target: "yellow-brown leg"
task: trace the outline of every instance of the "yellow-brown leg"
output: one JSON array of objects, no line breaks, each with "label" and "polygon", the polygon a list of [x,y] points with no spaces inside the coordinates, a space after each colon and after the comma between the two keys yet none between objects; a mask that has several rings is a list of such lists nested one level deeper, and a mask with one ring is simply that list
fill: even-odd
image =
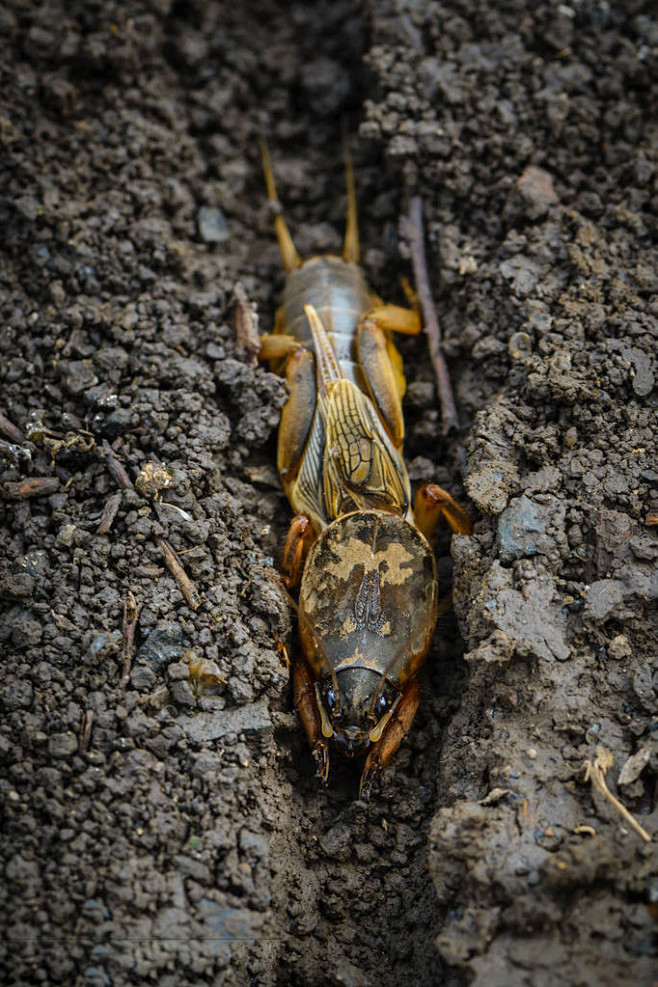
[{"label": "yellow-brown leg", "polygon": [[419,312],[398,306],[385,304],[376,296],[372,297],[373,306],[366,314],[363,321],[373,323],[381,330],[386,341],[386,352],[394,374],[399,399],[403,399],[406,389],[406,380],[401,356],[395,345],[392,333],[397,332],[408,335],[414,335],[419,333],[422,327]]},{"label": "yellow-brown leg", "polygon": [[382,330],[396,332],[408,335],[416,335],[420,333],[422,326],[420,317],[417,311],[392,304],[380,304],[375,306],[367,313],[367,317],[376,323]]},{"label": "yellow-brown leg", "polygon": [[[258,359],[262,362],[268,361],[272,372],[281,375],[285,375],[287,358],[296,350],[294,341],[296,338],[286,332],[285,315],[283,305],[276,310],[274,328],[272,333],[262,334],[259,338],[259,344]],[[297,346],[301,345],[298,339]]]},{"label": "yellow-brown leg", "polygon": [[297,708],[317,765],[317,775],[326,782],[329,769],[329,757],[328,740],[322,735],[322,725],[315,692],[315,685],[311,670],[304,659],[299,659],[294,663],[293,676],[294,702]]},{"label": "yellow-brown leg", "polygon": [[408,278],[402,276],[400,283],[410,308],[418,314],[420,321],[422,314],[421,303],[417,292],[411,284]]},{"label": "yellow-brown leg", "polygon": [[397,449],[401,451],[404,435],[404,424],[402,412],[400,388],[395,368],[389,353],[387,336],[368,316],[358,328],[357,343],[359,359],[368,387],[369,392],[390,437]]},{"label": "yellow-brown leg", "polygon": [[420,701],[420,684],[416,678],[412,677],[406,684],[401,700],[394,714],[386,726],[380,738],[370,751],[366,759],[360,782],[359,793],[359,798],[368,798],[374,777],[387,765],[399,747],[403,738],[410,728]]},{"label": "yellow-brown leg", "polygon": [[310,351],[298,345],[297,349],[289,356],[286,366],[286,374],[289,396],[282,410],[278,434],[277,453],[277,468],[287,496],[298,472],[311,429],[315,413],[317,389],[314,358]]},{"label": "yellow-brown leg", "polygon": [[274,332],[276,333],[268,333],[260,335],[260,348],[258,356],[261,362],[285,359],[304,347],[298,338],[292,335]]},{"label": "yellow-brown leg", "polygon": [[307,554],[315,538],[315,533],[310,519],[307,515],[301,514],[295,517],[291,523],[284,547],[282,557],[283,581],[287,588],[294,588],[299,582]]},{"label": "yellow-brown leg", "polygon": [[435,530],[439,520],[443,515],[453,532],[472,535],[473,523],[469,515],[454,499],[451,495],[436,484],[427,484],[418,490],[414,504],[414,514],[417,526],[422,533],[429,539]]}]

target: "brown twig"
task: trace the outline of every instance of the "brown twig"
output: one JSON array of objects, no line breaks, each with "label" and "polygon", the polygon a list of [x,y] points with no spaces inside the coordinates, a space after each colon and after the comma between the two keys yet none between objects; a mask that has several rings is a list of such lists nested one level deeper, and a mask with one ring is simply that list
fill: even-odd
[{"label": "brown twig", "polygon": [[132,592],[128,590],[128,594],[124,604],[123,631],[123,663],[122,674],[119,685],[120,689],[125,689],[129,680],[134,652],[134,641],[138,617],[138,610],[135,598]]},{"label": "brown twig", "polygon": [[125,469],[116,456],[106,439],[103,443],[103,450],[107,457],[108,469],[118,485],[121,489],[133,489],[133,484]]},{"label": "brown twig", "polygon": [[11,442],[18,444],[25,442],[25,434],[16,426],[0,411],[0,432],[6,436]]},{"label": "brown twig", "polygon": [[584,761],[585,781],[590,781],[592,785],[604,798],[608,800],[626,821],[645,842],[651,842],[651,837],[635,819],[622,803],[608,789],[605,779],[605,774],[614,764],[614,757],[606,748],[600,746],[596,747],[596,755],[593,762],[588,760]]},{"label": "brown twig", "polygon": [[164,538],[158,538],[157,542],[163,553],[166,564],[179,586],[184,597],[192,609],[197,610],[201,604],[201,598],[196,588],[186,573],[176,553],[169,543]]},{"label": "brown twig", "polygon": [[89,746],[94,715],[94,709],[87,709],[82,718],[79,739],[79,754],[84,755],[87,753]]},{"label": "brown twig", "polygon": [[109,534],[120,505],[122,497],[121,493],[117,492],[111,496],[106,503],[98,526],[95,532],[99,535],[104,535]]},{"label": "brown twig", "polygon": [[411,199],[409,214],[405,224],[405,230],[410,242],[411,255],[417,292],[422,310],[429,351],[435,375],[441,410],[443,434],[447,434],[458,426],[458,419],[448,369],[441,350],[441,333],[432,296],[429,279],[424,241],[421,198],[416,196]]},{"label": "brown twig", "polygon": [[14,482],[7,482],[3,487],[3,491],[6,497],[13,499],[25,499],[50,495],[58,491],[60,487],[60,480],[56,477],[32,477],[22,481]]}]

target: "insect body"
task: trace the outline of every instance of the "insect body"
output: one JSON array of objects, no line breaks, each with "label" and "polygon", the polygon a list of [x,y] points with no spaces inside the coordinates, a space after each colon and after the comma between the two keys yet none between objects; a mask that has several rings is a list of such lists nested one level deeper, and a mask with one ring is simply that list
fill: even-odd
[{"label": "insect body", "polygon": [[448,494],[433,484],[420,489],[413,505],[408,475],[402,454],[404,430],[401,403],[406,382],[392,332],[419,333],[421,321],[415,311],[382,303],[366,284],[360,261],[353,174],[347,151],[348,217],[343,257],[323,256],[300,260],[280,211],[267,148],[262,148],[269,200],[276,205],[275,227],[288,277],[273,334],[262,336],[260,358],[270,360],[273,369],[286,375],[290,395],[283,409],[278,439],[278,470],[295,515],[286,543],[283,562],[289,587],[299,584],[299,629],[304,655],[293,664],[295,700],[323,779],[328,778],[330,742],[349,756],[367,753],[359,794],[368,795],[373,777],[390,760],[412,722],[420,699],[416,674],[429,649],[437,614],[436,564],[427,539],[442,514],[455,531],[470,531],[470,518]]}]

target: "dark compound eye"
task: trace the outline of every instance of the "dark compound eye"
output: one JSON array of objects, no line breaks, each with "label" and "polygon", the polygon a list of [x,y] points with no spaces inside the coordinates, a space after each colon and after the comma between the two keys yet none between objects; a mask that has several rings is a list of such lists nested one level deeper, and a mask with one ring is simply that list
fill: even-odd
[{"label": "dark compound eye", "polygon": [[388,705],[387,699],[384,695],[380,695],[376,702],[375,707],[375,715],[378,719],[382,717],[385,713],[387,711]]},{"label": "dark compound eye", "polygon": [[326,705],[329,712],[333,712],[336,707],[336,694],[333,685],[328,687],[325,698]]}]

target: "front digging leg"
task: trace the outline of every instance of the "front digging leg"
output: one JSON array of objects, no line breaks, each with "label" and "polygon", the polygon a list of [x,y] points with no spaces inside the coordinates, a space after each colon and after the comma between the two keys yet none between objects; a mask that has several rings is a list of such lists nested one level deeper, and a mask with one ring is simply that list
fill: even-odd
[{"label": "front digging leg", "polygon": [[294,663],[293,676],[294,702],[305,730],[317,767],[316,775],[326,783],[329,770],[329,756],[328,739],[322,733],[322,721],[316,698],[315,683],[311,670],[304,659],[299,659]]},{"label": "front digging leg", "polygon": [[366,759],[359,786],[359,798],[368,798],[374,778],[389,762],[398,749],[403,738],[411,726],[420,701],[420,685],[416,677],[412,677],[405,686],[402,697],[393,715],[386,726],[380,738],[371,749]]}]

